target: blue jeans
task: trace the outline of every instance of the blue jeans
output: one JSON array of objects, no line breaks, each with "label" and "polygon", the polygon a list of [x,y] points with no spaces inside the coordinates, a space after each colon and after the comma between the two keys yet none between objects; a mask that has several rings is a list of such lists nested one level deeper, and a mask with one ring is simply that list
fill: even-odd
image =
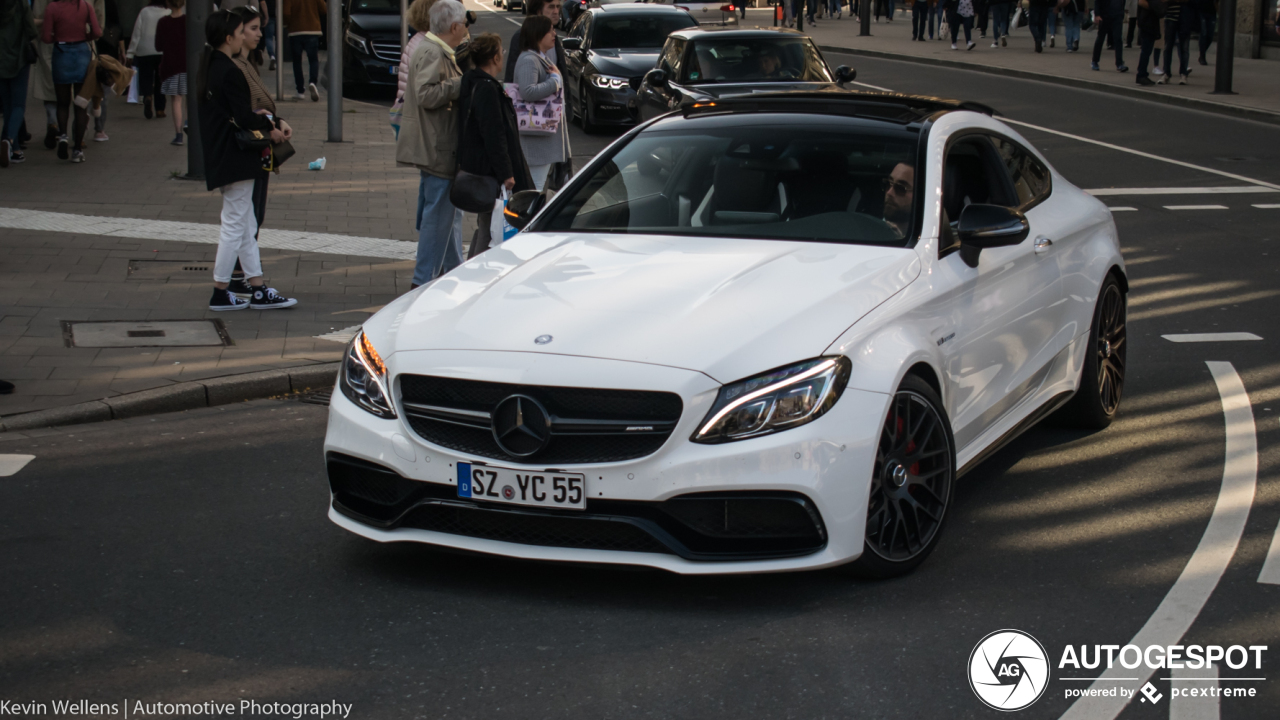
[{"label": "blue jeans", "polygon": [[1029,28],[1033,38],[1038,45],[1043,45],[1046,41],[1046,22],[1048,14],[1048,8],[1035,3],[1031,3],[1028,10],[1028,16]]},{"label": "blue jeans", "polygon": [[1081,16],[1079,12],[1073,13],[1063,13],[1064,29],[1064,33],[1068,48],[1074,48],[1079,42],[1081,34]]},{"label": "blue jeans", "polygon": [[10,140],[12,148],[16,150],[20,129],[24,120],[30,65],[24,65],[15,77],[8,79],[0,79],[0,113],[4,113],[3,129],[0,133],[0,138]]},{"label": "blue jeans", "polygon": [[418,246],[413,283],[421,286],[460,265],[462,261],[461,240],[463,213],[453,206],[449,198],[451,181],[421,171],[416,228],[419,232]]},{"label": "blue jeans", "polygon": [[317,82],[319,72],[318,59],[320,35],[298,35],[290,37],[293,71],[297,93],[302,94],[305,88],[303,81],[303,74],[301,64],[303,51],[307,52],[309,63],[309,82],[313,84]]},{"label": "blue jeans", "polygon": [[912,40],[922,40],[925,35],[925,28],[928,12],[927,3],[923,0],[915,0],[912,5]]},{"label": "blue jeans", "polygon": [[1010,7],[1008,3],[995,4],[990,5],[991,23],[993,34],[993,41],[999,40],[1000,37],[1009,35]]},{"label": "blue jeans", "polygon": [[936,5],[929,5],[928,10],[928,34],[930,39],[934,39],[935,25],[940,28],[941,22],[941,16],[940,16]]},{"label": "blue jeans", "polygon": [[1216,20],[1216,14],[1202,11],[1199,11],[1199,54],[1201,58],[1204,58],[1214,39]]},{"label": "blue jeans", "polygon": [[[276,56],[276,48],[275,44],[276,38],[276,19],[273,17],[262,30],[264,34],[265,51],[268,57],[274,59]],[[274,5],[272,5],[272,10],[274,13]]]},{"label": "blue jeans", "polygon": [[1190,20],[1186,15],[1190,9],[1184,6],[1183,11],[1184,15],[1178,20],[1164,20],[1164,29],[1165,48],[1163,69],[1166,77],[1171,77],[1172,62],[1174,49],[1177,48],[1179,63],[1179,75],[1186,75],[1189,71],[1189,50],[1191,26]]}]

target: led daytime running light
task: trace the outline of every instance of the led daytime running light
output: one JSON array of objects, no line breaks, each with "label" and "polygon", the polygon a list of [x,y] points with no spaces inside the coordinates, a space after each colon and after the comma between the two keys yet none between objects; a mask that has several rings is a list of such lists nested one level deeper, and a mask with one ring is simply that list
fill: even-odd
[{"label": "led daytime running light", "polygon": [[838,361],[834,358],[830,358],[801,373],[792,376],[751,392],[729,403],[708,420],[704,421],[695,438],[700,439],[708,436],[708,431],[716,426],[725,416],[746,404],[761,397],[778,391],[788,386],[794,385],[832,370],[836,367]]}]

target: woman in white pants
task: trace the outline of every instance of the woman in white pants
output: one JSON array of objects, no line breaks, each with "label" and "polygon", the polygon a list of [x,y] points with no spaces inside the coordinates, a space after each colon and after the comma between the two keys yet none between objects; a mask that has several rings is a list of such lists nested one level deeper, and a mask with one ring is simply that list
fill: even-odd
[{"label": "woman in white pants", "polygon": [[[209,305],[211,311],[288,308],[297,304],[296,299],[285,298],[264,283],[256,238],[257,226],[252,199],[255,179],[264,172],[264,151],[241,148],[235,139],[236,131],[258,131],[277,143],[289,138],[292,133],[288,125],[266,113],[253,113],[249,84],[232,57],[242,49],[244,42],[243,18],[231,11],[218,11],[210,15],[205,27],[206,41],[198,73],[200,124],[208,190],[220,189],[223,197],[220,238],[214,268],[214,290]],[[247,302],[227,290],[237,258],[254,293]]]}]

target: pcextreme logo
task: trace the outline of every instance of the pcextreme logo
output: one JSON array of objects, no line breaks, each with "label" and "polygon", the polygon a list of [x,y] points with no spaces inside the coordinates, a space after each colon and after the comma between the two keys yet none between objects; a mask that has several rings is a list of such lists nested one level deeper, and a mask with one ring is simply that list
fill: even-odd
[{"label": "pcextreme logo", "polygon": [[1049,678],[1048,656],[1043,646],[1033,636],[1019,630],[1003,629],[989,634],[976,645],[970,656],[968,674],[971,687],[980,700],[993,709],[1010,712],[1023,709],[1033,704],[1044,694]]}]

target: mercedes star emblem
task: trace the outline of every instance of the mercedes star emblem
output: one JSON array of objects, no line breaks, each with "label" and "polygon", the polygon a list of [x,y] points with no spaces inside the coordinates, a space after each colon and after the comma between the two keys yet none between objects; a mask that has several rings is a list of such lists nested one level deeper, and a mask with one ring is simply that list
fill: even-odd
[{"label": "mercedes star emblem", "polygon": [[541,451],[550,440],[550,415],[538,401],[526,395],[511,395],[499,402],[492,414],[492,432],[496,442],[503,451],[514,457],[529,457]]},{"label": "mercedes star emblem", "polygon": [[534,340],[535,344],[542,345],[548,344],[553,340],[553,336],[548,334],[544,334],[539,336]]}]

